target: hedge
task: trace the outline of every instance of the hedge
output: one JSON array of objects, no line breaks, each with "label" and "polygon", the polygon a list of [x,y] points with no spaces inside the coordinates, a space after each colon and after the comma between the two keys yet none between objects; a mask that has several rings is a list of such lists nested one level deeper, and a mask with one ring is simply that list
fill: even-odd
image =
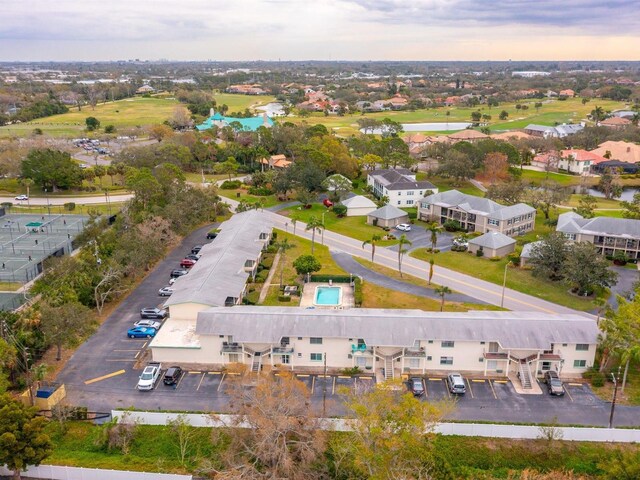
[{"label": "hedge", "polygon": [[330,280],[335,283],[348,283],[357,277],[350,276],[346,275],[340,275],[318,274],[314,274],[310,276],[310,282],[327,282]]},{"label": "hedge", "polygon": [[240,188],[242,184],[242,182],[238,180],[226,180],[221,184],[220,188],[223,189],[227,189],[231,190]]},{"label": "hedge", "polygon": [[264,256],[260,263],[265,269],[270,269],[273,265],[274,260],[274,256],[270,254]]}]

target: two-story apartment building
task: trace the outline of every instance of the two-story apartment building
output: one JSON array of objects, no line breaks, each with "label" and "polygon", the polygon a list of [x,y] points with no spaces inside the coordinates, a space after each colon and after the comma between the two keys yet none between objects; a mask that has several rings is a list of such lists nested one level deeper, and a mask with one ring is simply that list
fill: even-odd
[{"label": "two-story apartment building", "polygon": [[314,310],[295,307],[235,306],[231,308],[212,308],[198,312],[196,320],[189,321],[169,319],[150,344],[153,360],[171,363],[202,364],[217,368],[239,363],[254,371],[270,366],[298,371],[322,371],[325,361],[328,368],[333,370],[355,367],[389,378],[397,378],[403,373],[442,373],[457,371],[476,376],[542,375],[545,370],[554,369],[564,376],[577,377],[593,364],[599,332],[594,319],[576,315],[547,314],[534,312],[477,311],[459,313],[382,309]]},{"label": "two-story apartment building", "polygon": [[272,233],[272,226],[257,209],[237,214],[220,225],[220,231],[213,242],[204,245],[200,251],[201,258],[191,269],[188,274],[178,278],[173,286],[174,292],[165,303],[172,318],[181,319],[193,319],[199,311],[215,306],[230,306],[239,303],[244,296],[247,280],[255,275],[264,249],[269,243]]},{"label": "two-story apartment building", "polygon": [[418,218],[427,221],[436,221],[441,224],[450,221],[457,221],[463,229],[469,232],[477,232],[484,233],[495,231],[510,236],[515,236],[525,233],[534,229],[535,223],[536,210],[531,206],[521,203],[510,206],[505,206],[488,199],[462,193],[456,190],[452,190],[423,197],[418,204]]},{"label": "two-story apartment building", "polygon": [[372,189],[374,194],[377,198],[381,198],[385,196],[389,198],[389,204],[398,207],[412,207],[416,206],[418,202],[427,192],[438,193],[438,188],[428,181],[416,181],[416,174],[407,169],[381,169],[372,171],[368,174],[367,183]]},{"label": "two-story apartment building", "polygon": [[567,212],[559,215],[556,231],[564,233],[570,241],[592,243],[600,254],[612,256],[619,252],[623,253],[630,259],[640,259],[640,220],[606,217],[596,217],[587,219],[574,212]]}]

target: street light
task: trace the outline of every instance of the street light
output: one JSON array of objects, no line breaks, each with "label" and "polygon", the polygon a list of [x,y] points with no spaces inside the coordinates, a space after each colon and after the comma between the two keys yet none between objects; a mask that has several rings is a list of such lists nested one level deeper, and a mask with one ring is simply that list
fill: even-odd
[{"label": "street light", "polygon": [[[615,407],[617,396],[618,384],[616,376],[614,373],[611,373],[612,378],[614,385],[614,390],[609,420],[609,429],[613,428],[613,419]],[[618,378],[620,374],[620,367],[619,365],[618,372]]]},{"label": "street light", "polygon": [[504,306],[504,302],[506,286],[507,271],[508,265],[509,267],[509,263],[508,261],[505,265],[503,280],[502,290],[501,301],[500,307],[503,308]]}]

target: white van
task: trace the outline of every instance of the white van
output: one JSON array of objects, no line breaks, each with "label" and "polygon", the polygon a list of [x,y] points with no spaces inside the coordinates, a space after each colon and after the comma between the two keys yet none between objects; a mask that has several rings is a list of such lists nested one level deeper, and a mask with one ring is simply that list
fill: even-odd
[{"label": "white van", "polygon": [[453,394],[465,394],[466,390],[465,383],[463,377],[458,373],[452,373],[448,375],[447,380],[449,391]]}]

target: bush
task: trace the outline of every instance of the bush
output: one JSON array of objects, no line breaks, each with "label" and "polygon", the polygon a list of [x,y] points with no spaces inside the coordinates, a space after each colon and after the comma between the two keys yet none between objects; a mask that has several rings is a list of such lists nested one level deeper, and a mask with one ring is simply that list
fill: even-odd
[{"label": "bush", "polygon": [[259,296],[260,292],[256,291],[253,291],[245,296],[243,299],[243,304],[248,305],[256,305],[259,300]]},{"label": "bush", "polygon": [[603,373],[597,372],[597,374],[594,374],[591,380],[591,383],[593,387],[603,387],[605,383],[605,376]]},{"label": "bush", "polygon": [[242,182],[238,180],[226,180],[221,184],[220,188],[223,189],[227,190],[236,189],[240,188],[242,186]]},{"label": "bush", "polygon": [[517,266],[520,264],[520,255],[518,252],[515,252],[508,254],[507,257],[510,263]]},{"label": "bush", "polygon": [[267,270],[261,270],[255,277],[255,282],[258,283],[264,283],[269,273],[269,271]]},{"label": "bush", "polygon": [[484,253],[482,247],[480,247],[476,252],[476,256],[479,257],[483,257],[484,255]]},{"label": "bush", "polygon": [[461,225],[458,221],[452,220],[447,220],[447,221],[443,223],[443,227],[446,231],[451,232],[461,231],[462,229]]},{"label": "bush", "polygon": [[72,211],[75,210],[76,206],[77,205],[73,202],[69,202],[64,204],[64,209],[68,211]]},{"label": "bush", "polygon": [[266,252],[269,253],[276,253],[278,251],[278,247],[274,245],[270,245],[266,248]]},{"label": "bush", "polygon": [[495,257],[491,257],[489,260],[493,262],[498,262],[502,260],[502,257],[497,256]]},{"label": "bush", "polygon": [[357,375],[362,373],[362,371],[358,366],[354,366],[354,367],[342,369],[340,372],[342,375],[346,375],[350,376]]},{"label": "bush", "polygon": [[333,211],[338,217],[342,217],[346,215],[348,210],[346,206],[342,205],[334,205],[333,207]]},{"label": "bush", "polygon": [[410,220],[414,220],[417,219],[417,211],[414,211],[412,210],[408,212],[408,215]]},{"label": "bush", "polygon": [[268,269],[270,269],[273,265],[274,260],[274,256],[270,254],[268,254],[262,259],[260,264],[261,264],[263,268]]},{"label": "bush", "polygon": [[279,295],[278,297],[278,301],[283,302],[291,302],[291,296],[287,295]]},{"label": "bush", "polygon": [[[274,191],[266,187],[251,187],[248,189],[248,193],[252,195],[259,196],[267,196],[271,195],[275,192]],[[239,180],[238,183],[240,183]]]},{"label": "bush", "polygon": [[360,278],[356,278],[354,282],[354,303],[356,307],[361,307],[363,302],[363,289],[362,282]]},{"label": "bush", "polygon": [[624,252],[620,251],[618,251],[613,257],[612,259],[615,265],[624,266],[628,261],[628,259]]}]

